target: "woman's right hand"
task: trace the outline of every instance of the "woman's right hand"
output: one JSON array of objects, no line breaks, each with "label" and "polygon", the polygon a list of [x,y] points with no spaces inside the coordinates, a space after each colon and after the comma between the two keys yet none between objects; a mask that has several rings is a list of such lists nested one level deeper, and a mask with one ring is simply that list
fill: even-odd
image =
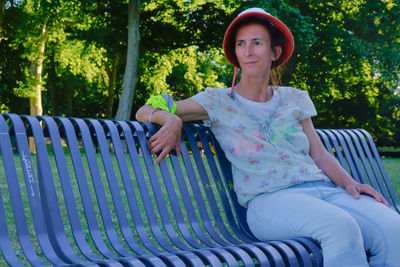
[{"label": "woman's right hand", "polygon": [[149,140],[150,149],[152,154],[159,154],[154,164],[159,164],[168,154],[174,147],[177,155],[180,156],[180,143],[182,124],[184,122],[202,120],[208,120],[209,118],[205,109],[199,104],[189,97],[188,99],[176,102],[177,106],[176,113],[172,114],[163,110],[155,111],[151,105],[142,106],[136,113],[136,119],[140,121],[149,121],[151,113],[152,117],[151,121],[162,126],[157,133],[152,136]]},{"label": "woman's right hand", "polygon": [[175,149],[177,155],[180,156],[180,142],[182,126],[182,119],[175,115],[169,114],[168,118],[158,132],[152,136],[149,140],[150,148],[152,154],[159,154],[154,164],[159,164],[168,154],[172,149]]}]

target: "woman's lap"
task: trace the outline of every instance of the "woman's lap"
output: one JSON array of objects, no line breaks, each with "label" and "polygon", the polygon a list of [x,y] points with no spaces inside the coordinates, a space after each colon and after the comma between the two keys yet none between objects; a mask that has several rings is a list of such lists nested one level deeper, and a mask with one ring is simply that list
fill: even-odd
[{"label": "woman's lap", "polygon": [[[337,267],[341,258],[345,260],[340,264],[348,264],[347,258],[351,257],[351,265],[356,266],[367,266],[364,249],[371,250],[372,255],[370,264],[374,262],[380,264],[388,258],[399,257],[392,255],[392,251],[398,251],[400,244],[400,216],[396,213],[382,204],[367,196],[361,196],[360,200],[355,199],[344,190],[330,183],[318,182],[309,182],[290,187],[273,193],[269,193],[258,196],[249,203],[247,218],[249,226],[255,236],[261,240],[287,239],[306,236],[311,237],[319,241],[323,250],[326,267],[330,265],[329,261],[334,261]],[[393,242],[393,235],[397,235],[397,241]],[[393,243],[389,249],[387,245]]]}]

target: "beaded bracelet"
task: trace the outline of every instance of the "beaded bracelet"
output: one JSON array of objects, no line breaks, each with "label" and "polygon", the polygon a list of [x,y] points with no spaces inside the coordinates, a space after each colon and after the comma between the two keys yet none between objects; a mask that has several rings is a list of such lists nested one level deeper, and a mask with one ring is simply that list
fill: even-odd
[{"label": "beaded bracelet", "polygon": [[150,114],[148,120],[151,124],[152,122],[152,117],[154,113],[162,109],[156,108],[158,109],[154,109]]}]

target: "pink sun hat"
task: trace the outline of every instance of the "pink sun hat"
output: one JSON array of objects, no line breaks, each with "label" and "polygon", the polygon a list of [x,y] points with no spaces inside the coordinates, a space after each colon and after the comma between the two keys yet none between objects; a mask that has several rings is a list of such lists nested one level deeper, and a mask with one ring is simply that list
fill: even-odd
[{"label": "pink sun hat", "polygon": [[231,23],[227,29],[225,33],[223,44],[224,52],[226,57],[231,64],[239,69],[239,63],[235,54],[235,48],[234,43],[232,40],[235,36],[237,29],[236,25],[240,22],[250,17],[255,17],[263,19],[270,23],[274,27],[282,33],[285,39],[283,45],[282,50],[282,54],[278,60],[274,64],[273,68],[281,65],[287,61],[293,53],[294,47],[294,39],[290,31],[286,25],[282,21],[268,13],[260,8],[250,8],[240,13]]}]

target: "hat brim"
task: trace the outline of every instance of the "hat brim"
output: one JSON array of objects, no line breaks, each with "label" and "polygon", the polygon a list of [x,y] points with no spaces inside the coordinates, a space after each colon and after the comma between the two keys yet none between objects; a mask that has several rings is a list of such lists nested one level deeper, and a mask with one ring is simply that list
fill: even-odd
[{"label": "hat brim", "polygon": [[271,15],[265,12],[254,11],[250,11],[240,15],[232,21],[225,33],[223,44],[224,53],[229,62],[236,67],[240,68],[239,63],[235,54],[235,49],[234,45],[231,40],[236,30],[236,25],[240,22],[250,17],[256,17],[264,19],[270,23],[274,27],[282,33],[285,38],[285,41],[282,48],[282,54],[278,60],[274,62],[274,67],[280,66],[288,60],[291,56],[293,52],[294,48],[294,39],[290,31],[286,25],[282,21]]}]

